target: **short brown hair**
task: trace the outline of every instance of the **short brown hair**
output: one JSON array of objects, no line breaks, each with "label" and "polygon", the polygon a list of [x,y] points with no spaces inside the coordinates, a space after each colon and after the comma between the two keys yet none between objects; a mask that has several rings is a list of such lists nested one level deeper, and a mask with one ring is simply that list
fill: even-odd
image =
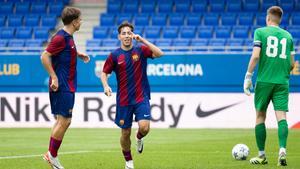
[{"label": "short brown hair", "polygon": [[124,27],[129,27],[133,33],[134,30],[134,26],[132,24],[127,21],[123,21],[118,27],[118,33],[120,34],[121,33],[121,29]]},{"label": "short brown hair", "polygon": [[65,7],[63,11],[62,12],[61,16],[63,24],[66,25],[70,24],[72,21],[78,19],[81,14],[81,12],[79,8],[71,7]]},{"label": "short brown hair", "polygon": [[267,10],[267,14],[271,17],[272,20],[278,23],[282,22],[281,21],[282,15],[283,15],[283,11],[281,7],[277,6],[273,6],[271,7]]}]

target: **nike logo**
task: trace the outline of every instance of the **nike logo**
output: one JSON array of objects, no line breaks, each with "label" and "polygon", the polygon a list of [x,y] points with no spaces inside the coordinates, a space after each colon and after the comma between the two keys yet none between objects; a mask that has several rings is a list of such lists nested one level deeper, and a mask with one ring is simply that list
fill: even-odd
[{"label": "nike logo", "polygon": [[123,61],[119,62],[117,63],[120,64],[124,63],[124,61]]},{"label": "nike logo", "polygon": [[74,46],[71,47],[72,49],[76,47]]},{"label": "nike logo", "polygon": [[223,110],[234,106],[238,104],[240,104],[240,102],[236,103],[225,106],[215,109],[207,111],[202,110],[200,106],[202,105],[200,103],[196,111],[196,115],[199,117],[206,117],[216,113]]}]

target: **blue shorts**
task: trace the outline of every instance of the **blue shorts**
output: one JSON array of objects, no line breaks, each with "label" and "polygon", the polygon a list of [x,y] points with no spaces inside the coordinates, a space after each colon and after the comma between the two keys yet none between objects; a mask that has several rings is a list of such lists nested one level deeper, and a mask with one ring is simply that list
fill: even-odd
[{"label": "blue shorts", "polygon": [[71,92],[51,92],[49,93],[50,97],[50,101],[51,109],[53,115],[62,115],[63,117],[70,118],[72,117],[72,112],[74,104],[75,97],[75,93]]},{"label": "blue shorts", "polygon": [[133,113],[135,116],[135,121],[144,120],[150,120],[151,118],[150,105],[149,100],[145,100],[142,102],[138,103],[134,105],[122,106],[117,105],[116,110],[117,111],[116,114],[115,123],[121,128],[131,128],[133,119]]}]

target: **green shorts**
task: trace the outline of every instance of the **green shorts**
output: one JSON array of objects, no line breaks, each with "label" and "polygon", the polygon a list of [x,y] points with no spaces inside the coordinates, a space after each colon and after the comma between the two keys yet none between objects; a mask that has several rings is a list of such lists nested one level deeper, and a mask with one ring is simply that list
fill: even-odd
[{"label": "green shorts", "polygon": [[266,112],[266,111],[271,100],[273,104],[275,112],[276,111],[283,111],[287,112],[288,110],[289,89],[289,84],[277,84],[261,82],[257,82],[255,88],[255,107],[257,111],[259,111]]}]

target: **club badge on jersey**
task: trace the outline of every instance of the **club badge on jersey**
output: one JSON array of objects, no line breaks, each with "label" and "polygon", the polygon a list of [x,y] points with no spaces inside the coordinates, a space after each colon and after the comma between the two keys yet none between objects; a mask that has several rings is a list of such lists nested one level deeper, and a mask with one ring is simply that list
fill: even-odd
[{"label": "club badge on jersey", "polygon": [[139,60],[139,56],[137,54],[133,54],[132,57],[133,61],[135,61],[135,62]]}]

